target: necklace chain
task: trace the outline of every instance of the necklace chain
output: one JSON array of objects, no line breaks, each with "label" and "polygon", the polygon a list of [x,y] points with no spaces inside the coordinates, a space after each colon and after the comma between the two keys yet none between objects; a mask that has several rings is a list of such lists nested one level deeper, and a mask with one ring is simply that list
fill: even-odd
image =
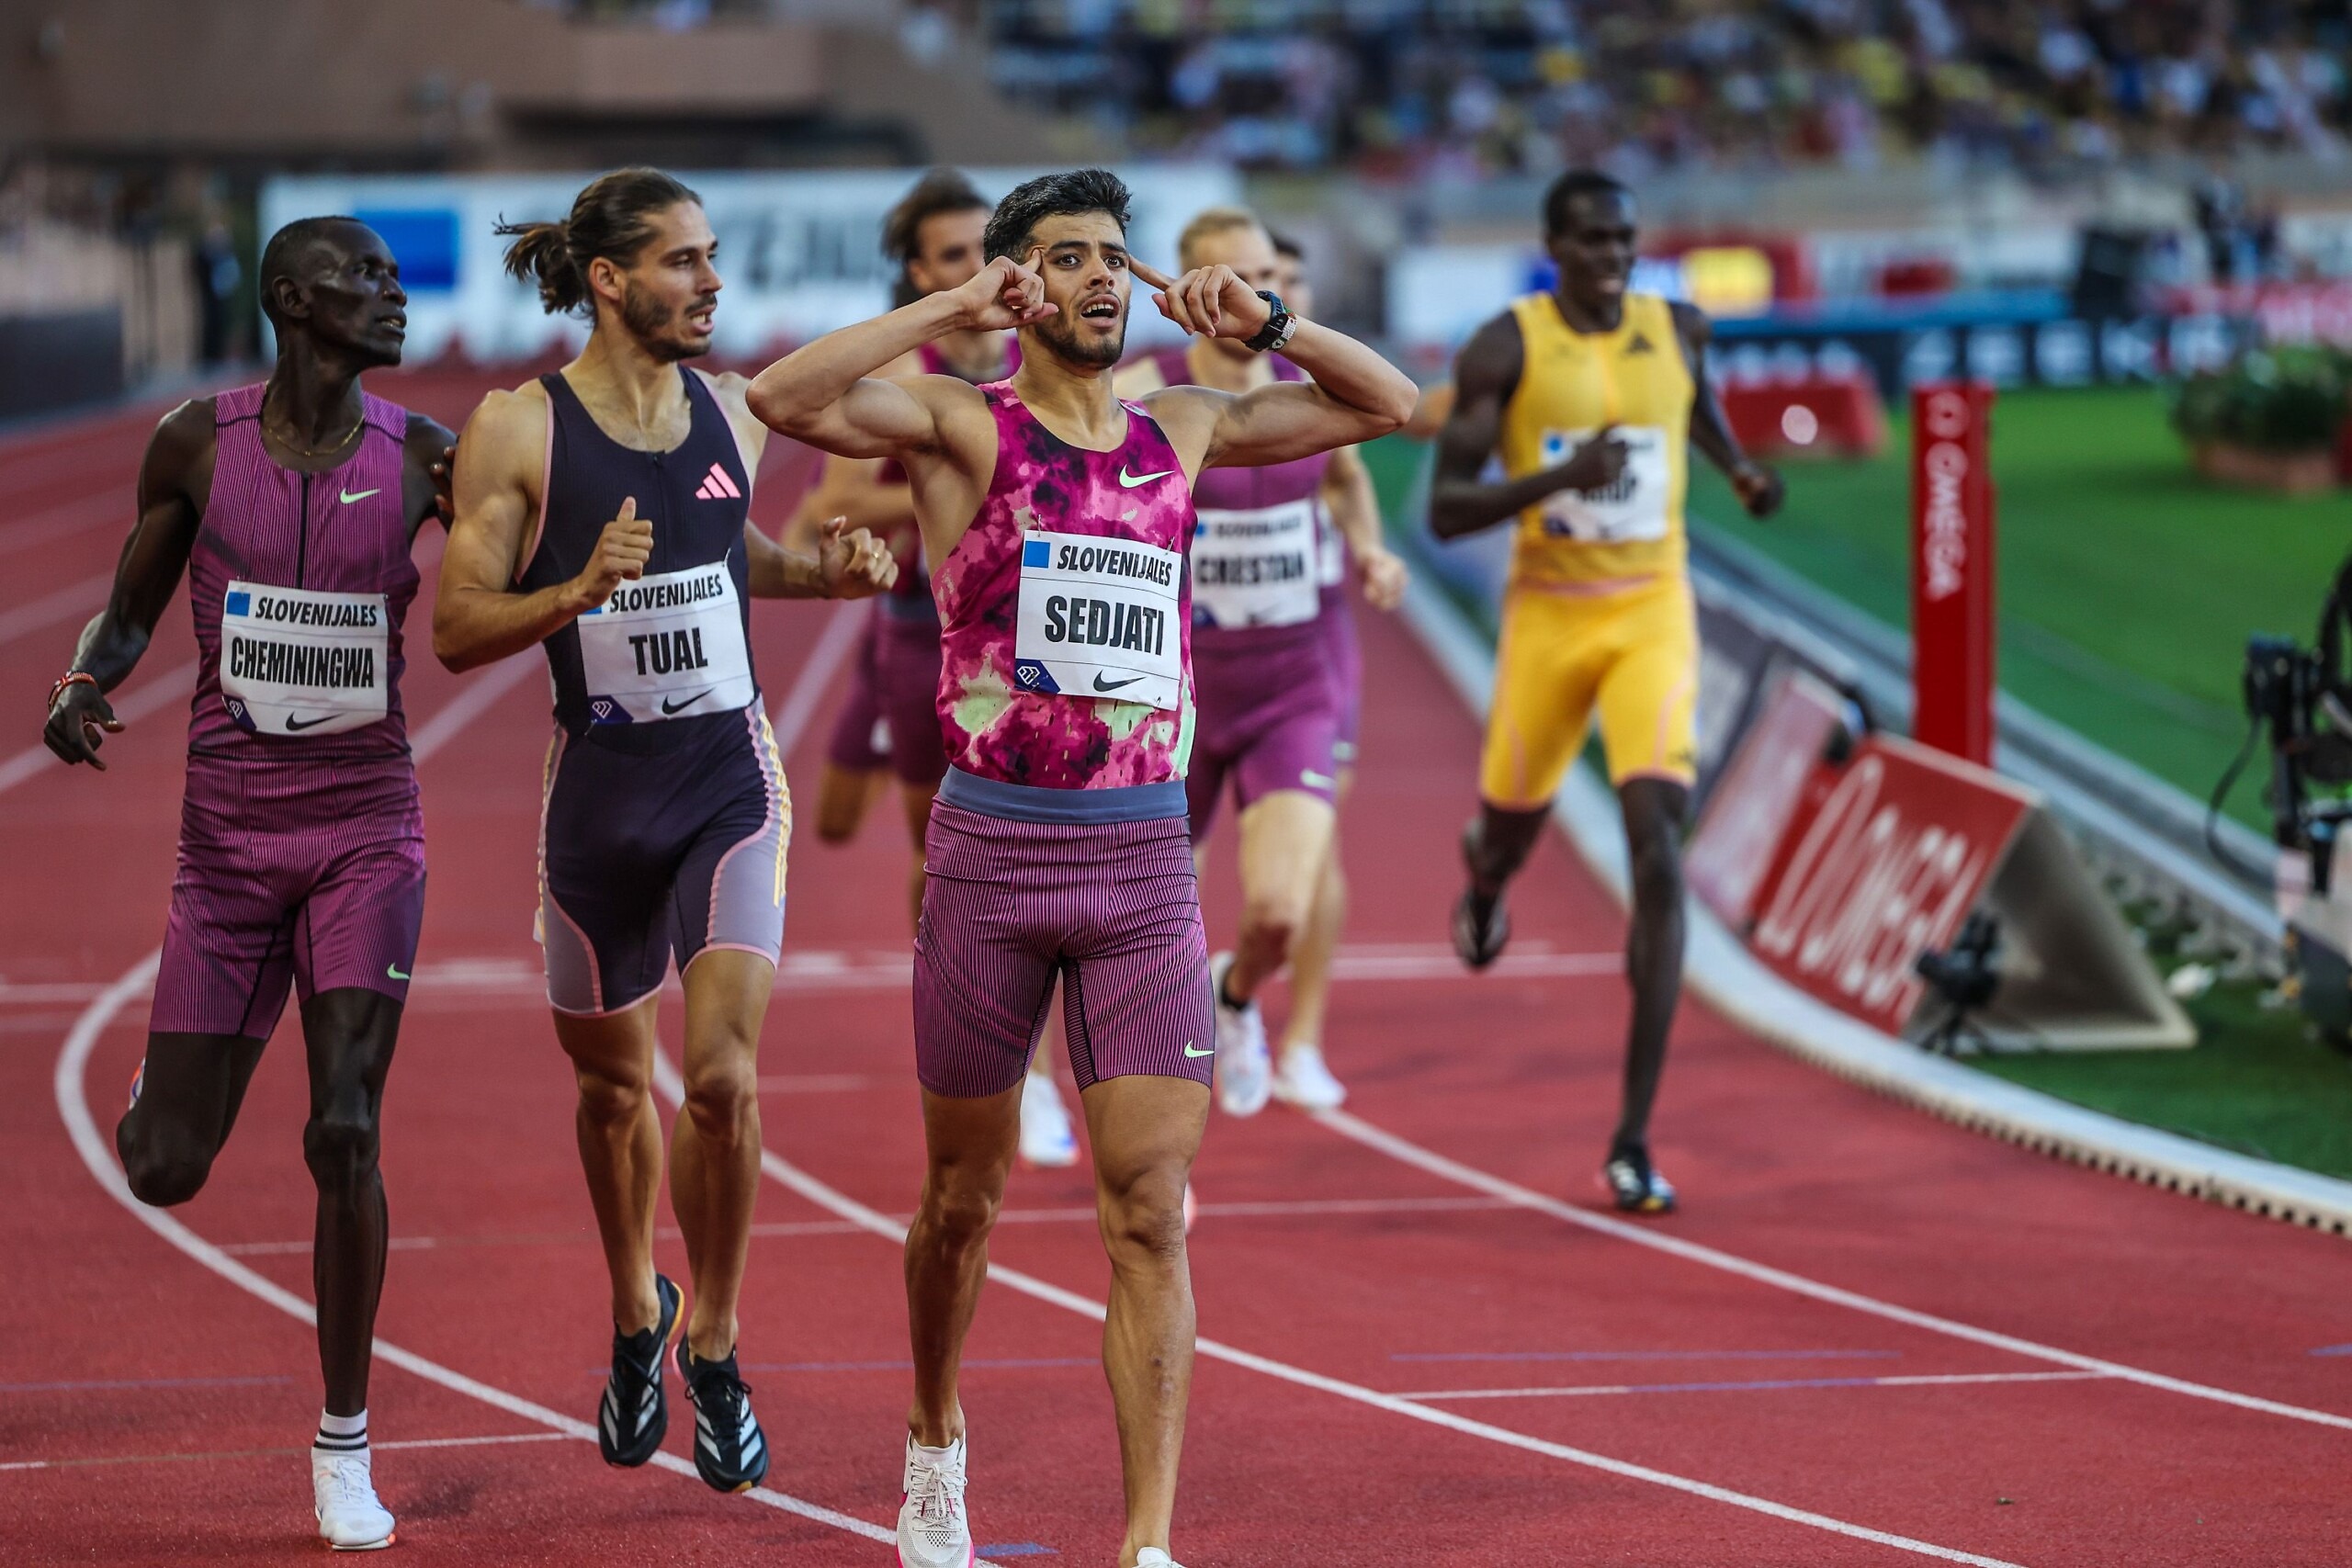
[{"label": "necklace chain", "polygon": [[313,459],[334,455],[351,444],[364,427],[366,422],[364,412],[345,434],[331,445],[316,449],[309,448],[295,441],[282,431],[274,433],[280,443],[300,456]]}]

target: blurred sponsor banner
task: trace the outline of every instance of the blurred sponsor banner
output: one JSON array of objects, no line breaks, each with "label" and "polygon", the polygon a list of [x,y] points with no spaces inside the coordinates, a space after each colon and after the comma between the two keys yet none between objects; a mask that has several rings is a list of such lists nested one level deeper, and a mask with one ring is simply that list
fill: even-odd
[{"label": "blurred sponsor banner", "polygon": [[2352,281],[2312,281],[2187,288],[2170,291],[2165,298],[2165,308],[2176,314],[2224,316],[2253,323],[2266,344],[2323,344],[2352,348]]},{"label": "blurred sponsor banner", "polygon": [[1973,1021],[1993,1047],[2126,1048],[2193,1044],[2195,1032],[2034,792],[1984,769],[1893,735],[1853,735],[1842,698],[1815,678],[1795,671],[1777,678],[1711,796],[1685,859],[1690,887],[1767,964],[1801,988],[1890,1034],[1923,1040],[1945,1021],[1948,1008],[1917,971],[1920,956],[1947,948],[1973,911],[1997,921],[1999,987]]},{"label": "blurred sponsor banner", "polygon": [[[507,242],[493,232],[499,221],[560,219],[591,173],[555,175],[277,176],[264,184],[259,210],[264,234],[300,216],[355,213],[382,232],[400,258],[410,294],[409,351],[413,362],[455,351],[488,362],[572,349],[585,339],[585,323],[543,313],[535,288],[509,278],[501,261]],[[701,194],[719,246],[718,261],[724,286],[715,323],[716,351],[723,357],[750,359],[887,310],[894,268],[879,251],[883,217],[919,177],[920,171],[681,172],[680,178]],[[1172,271],[1177,233],[1201,208],[1240,200],[1241,182],[1227,166],[1176,164],[1122,171],[1135,195],[1130,243],[1138,256]],[[1131,319],[1131,344],[1174,341],[1181,336],[1140,294]],[[967,170],[982,195],[993,199],[1040,169]]]}]

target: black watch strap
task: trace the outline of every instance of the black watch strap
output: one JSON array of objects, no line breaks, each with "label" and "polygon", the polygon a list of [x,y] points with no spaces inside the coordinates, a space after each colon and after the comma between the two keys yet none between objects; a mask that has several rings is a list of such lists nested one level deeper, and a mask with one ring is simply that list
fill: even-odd
[{"label": "black watch strap", "polygon": [[1270,306],[1268,321],[1257,333],[1245,341],[1245,346],[1258,353],[1271,352],[1286,344],[1295,329],[1295,319],[1277,295],[1266,290],[1257,290],[1257,296]]}]

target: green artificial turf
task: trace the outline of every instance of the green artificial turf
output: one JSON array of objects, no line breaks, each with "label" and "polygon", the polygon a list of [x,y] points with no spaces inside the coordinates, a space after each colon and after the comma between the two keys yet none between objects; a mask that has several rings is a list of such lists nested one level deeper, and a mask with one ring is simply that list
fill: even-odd
[{"label": "green artificial turf", "polygon": [[[2285,499],[2221,488],[2192,476],[2158,389],[2005,392],[1996,409],[1992,448],[1999,506],[2000,684],[2041,712],[2203,800],[2245,734],[2238,687],[2246,636],[2264,631],[2312,641],[2323,596],[2352,543],[2352,490],[2313,499]],[[1908,625],[1908,423],[1898,410],[1886,454],[1865,462],[1789,462],[1789,503],[1779,518],[1762,525],[1745,518],[1713,469],[1695,462],[1690,509],[1703,525],[1740,538],[1893,626]],[[2233,815],[2263,829],[2258,763],[2232,795]]]}]

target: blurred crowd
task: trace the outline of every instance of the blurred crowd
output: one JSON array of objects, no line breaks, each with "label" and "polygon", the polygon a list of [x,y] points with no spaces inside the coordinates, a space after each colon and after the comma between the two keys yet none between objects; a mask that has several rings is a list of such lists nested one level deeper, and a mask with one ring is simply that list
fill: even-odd
[{"label": "blurred crowd", "polygon": [[1920,159],[2087,167],[2163,153],[2224,155],[2263,148],[2338,156],[2352,128],[2352,8],[2340,0],[967,0],[962,8],[986,31],[997,85],[1023,103],[1087,118],[1138,151],[1228,159],[1257,169],[1351,167],[1366,174],[1446,177],[1594,164],[1628,176],[1676,166],[1736,169],[1823,164],[1863,170]]}]

